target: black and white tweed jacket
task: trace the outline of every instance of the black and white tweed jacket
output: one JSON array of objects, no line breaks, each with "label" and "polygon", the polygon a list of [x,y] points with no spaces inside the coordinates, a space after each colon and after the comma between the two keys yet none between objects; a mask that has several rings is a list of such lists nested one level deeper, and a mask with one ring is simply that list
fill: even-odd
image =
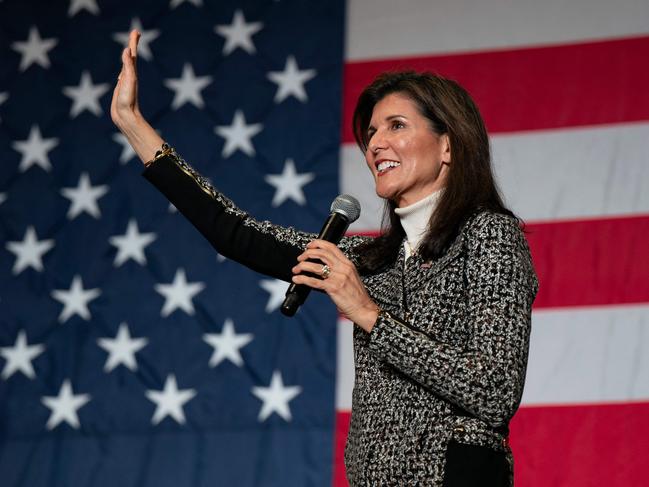
[{"label": "black and white tweed jacket", "polygon": [[[424,262],[416,253],[405,262],[403,249],[395,263],[379,273],[362,277],[371,297],[383,309],[371,333],[354,328],[355,377],[351,423],[345,456],[348,479],[352,485],[384,486],[393,485],[446,485],[449,468],[449,445],[471,445],[510,462],[512,456],[506,443],[507,425],[520,403],[525,376],[530,330],[531,308],[538,286],[526,241],[516,219],[483,211],[468,221],[445,255],[433,263]],[[143,173],[197,228],[221,253],[259,272],[289,281],[296,258],[315,235],[258,221],[243,212],[174,153],[159,159]],[[339,246],[352,261],[357,260],[355,249],[365,237],[345,237]]]}]

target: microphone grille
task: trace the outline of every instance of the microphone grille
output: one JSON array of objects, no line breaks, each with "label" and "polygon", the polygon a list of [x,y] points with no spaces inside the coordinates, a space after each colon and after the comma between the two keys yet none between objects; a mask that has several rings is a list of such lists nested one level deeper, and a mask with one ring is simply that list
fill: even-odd
[{"label": "microphone grille", "polygon": [[336,197],[331,206],[330,211],[341,214],[352,223],[358,219],[361,211],[360,204],[356,198],[350,195],[343,194]]}]

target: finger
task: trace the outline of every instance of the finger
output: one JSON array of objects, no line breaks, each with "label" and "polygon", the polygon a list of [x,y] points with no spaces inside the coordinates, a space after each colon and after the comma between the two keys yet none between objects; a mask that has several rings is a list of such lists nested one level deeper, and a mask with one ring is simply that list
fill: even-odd
[{"label": "finger", "polygon": [[135,29],[130,32],[128,44],[129,52],[130,56],[135,60],[137,57],[137,47],[141,34]]},{"label": "finger", "polygon": [[324,240],[319,239],[315,239],[307,244],[307,248],[315,248],[328,249],[326,250],[341,252],[337,245],[331,242]]},{"label": "finger", "polygon": [[307,244],[307,249],[320,249],[331,252],[337,259],[342,260],[347,260],[347,257],[345,255],[336,244],[324,240],[316,239]]},{"label": "finger", "polygon": [[118,80],[113,91],[113,95],[111,101],[111,116],[115,116],[117,112],[116,113],[117,104],[117,100],[119,88],[119,80]]},{"label": "finger", "polygon": [[124,65],[123,63],[118,74],[117,78],[117,82],[121,81],[124,71]]},{"label": "finger", "polygon": [[122,55],[122,60],[123,64],[122,71],[119,78],[119,82],[120,81],[128,80],[129,83],[133,82],[137,80],[137,76],[135,63],[134,58],[130,56],[130,52],[128,47],[123,50]]},{"label": "finger", "polygon": [[135,68],[133,59],[130,55],[130,51],[129,46],[123,49],[121,58],[122,62],[122,69],[121,74],[128,74],[133,73]]},{"label": "finger", "polygon": [[314,249],[308,249],[297,259],[300,262],[307,260],[315,261],[329,265],[332,269],[336,268],[340,269],[352,263],[341,253],[337,255],[329,250],[313,248]]},{"label": "finger", "polygon": [[[292,268],[293,273],[297,274],[307,272],[320,276],[322,276],[322,273],[324,265],[321,263],[317,263],[305,261],[300,263]],[[331,274],[333,271],[329,265]]]},{"label": "finger", "polygon": [[299,284],[303,284],[315,289],[326,290],[326,281],[321,279],[310,277],[303,275],[296,275],[292,277],[292,282]]},{"label": "finger", "polygon": [[301,262],[309,260],[316,260],[326,264],[332,266],[338,262],[334,255],[330,252],[325,251],[321,249],[307,249],[304,253],[298,256],[298,262]]},{"label": "finger", "polygon": [[337,260],[335,254],[328,249],[323,249],[316,247],[307,248],[307,249],[299,255],[297,259],[300,260],[315,259],[323,257],[323,256],[331,260]]}]

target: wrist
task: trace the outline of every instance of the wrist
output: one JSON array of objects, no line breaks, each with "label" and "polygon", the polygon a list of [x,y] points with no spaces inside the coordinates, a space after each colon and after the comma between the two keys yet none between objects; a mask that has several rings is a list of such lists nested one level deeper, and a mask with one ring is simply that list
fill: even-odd
[{"label": "wrist", "polygon": [[138,156],[143,163],[146,163],[154,158],[157,151],[161,148],[164,141],[144,118],[139,112],[131,112],[128,116],[121,118],[118,127]]},{"label": "wrist", "polygon": [[148,123],[146,121],[139,111],[140,110],[129,110],[119,114],[119,117],[114,120],[119,130],[126,135],[128,133],[134,133],[138,131],[143,126]]},{"label": "wrist", "polygon": [[159,159],[168,156],[174,152],[172,148],[164,141],[161,146],[155,153],[154,157],[148,161],[144,162],[144,166],[148,168],[148,167],[154,163]]},{"label": "wrist", "polygon": [[380,312],[380,308],[372,301],[364,307],[358,315],[358,319],[354,320],[355,323],[368,333],[371,332],[378,318]]}]

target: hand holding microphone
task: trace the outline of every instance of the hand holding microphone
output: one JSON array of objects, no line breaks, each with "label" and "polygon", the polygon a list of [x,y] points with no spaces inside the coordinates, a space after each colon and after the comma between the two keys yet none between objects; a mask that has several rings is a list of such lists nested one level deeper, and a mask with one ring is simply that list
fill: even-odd
[{"label": "hand holding microphone", "polygon": [[[358,219],[360,215],[360,205],[357,199],[349,195],[339,195],[333,202],[331,206],[330,213],[321,230],[318,239],[334,244],[338,243],[351,223]],[[313,285],[304,283],[298,284],[294,282],[288,288],[285,299],[281,307],[281,312],[287,316],[293,316],[299,307],[306,299]],[[331,272],[331,265],[319,259],[314,261],[304,263],[309,265],[309,269],[303,269],[308,273],[320,275],[324,278],[327,278]],[[317,277],[299,276],[308,279],[320,281]]]}]

